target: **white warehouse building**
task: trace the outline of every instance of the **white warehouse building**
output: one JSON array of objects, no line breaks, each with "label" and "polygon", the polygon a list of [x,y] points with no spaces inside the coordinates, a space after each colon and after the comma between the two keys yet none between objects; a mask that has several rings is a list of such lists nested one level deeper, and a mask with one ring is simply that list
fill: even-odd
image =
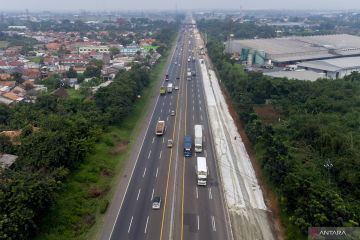
[{"label": "white warehouse building", "polygon": [[338,78],[342,78],[347,75],[351,74],[352,72],[356,71],[360,72],[360,57],[347,57],[343,58],[337,58],[321,60],[310,61],[299,63],[298,66],[305,69],[310,70],[321,73],[324,73],[327,78],[337,79]]}]

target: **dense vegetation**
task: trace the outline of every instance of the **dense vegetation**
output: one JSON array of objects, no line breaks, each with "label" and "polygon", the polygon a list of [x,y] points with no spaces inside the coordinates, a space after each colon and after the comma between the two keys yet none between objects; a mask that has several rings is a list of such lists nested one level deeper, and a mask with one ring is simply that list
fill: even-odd
[{"label": "dense vegetation", "polygon": [[[18,155],[18,159],[11,168],[0,170],[0,239],[28,239],[35,236],[38,230],[38,226],[58,197],[62,192],[63,187],[67,185],[67,180],[71,178],[72,173],[86,166],[87,159],[93,152],[95,144],[103,140],[102,135],[110,129],[112,125],[120,126],[126,116],[130,114],[143,91],[150,83],[150,74],[152,70],[145,66],[138,64],[134,64],[131,70],[119,72],[111,85],[107,87],[99,89],[93,97],[62,98],[48,94],[39,97],[35,103],[21,103],[11,108],[0,105],[0,131],[7,130],[21,130],[21,134],[16,140],[0,135],[0,152],[4,152]],[[167,47],[176,32],[176,28],[162,36],[162,44]],[[88,171],[95,171],[91,167]]]},{"label": "dense vegetation", "polygon": [[309,226],[358,226],[360,221],[360,192],[358,187],[360,183],[360,98],[360,73],[353,73],[343,79],[334,80],[322,79],[315,82],[301,81],[266,77],[259,73],[244,73],[242,66],[236,63],[223,53],[223,45],[217,41],[210,40],[207,47],[211,58],[226,89],[231,97],[237,112],[246,127],[247,134],[255,148],[258,159],[270,184],[279,196],[282,212],[282,218],[289,230],[288,235],[289,239],[305,238],[305,234]]}]

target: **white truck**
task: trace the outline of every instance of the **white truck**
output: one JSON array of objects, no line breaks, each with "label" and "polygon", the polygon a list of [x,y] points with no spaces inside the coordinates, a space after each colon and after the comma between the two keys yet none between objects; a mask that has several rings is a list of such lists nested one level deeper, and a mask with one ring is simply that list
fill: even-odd
[{"label": "white truck", "polygon": [[202,186],[206,186],[207,184],[208,169],[207,168],[206,158],[204,157],[197,157],[196,171],[197,179],[197,185]]},{"label": "white truck", "polygon": [[195,147],[195,152],[202,152],[203,139],[202,134],[202,125],[195,125],[194,130],[195,128],[195,137],[194,141]]},{"label": "white truck", "polygon": [[167,88],[167,92],[170,93],[172,92],[173,88],[173,83],[168,83]]},{"label": "white truck", "polygon": [[191,71],[188,71],[187,74],[187,80],[191,80]]}]

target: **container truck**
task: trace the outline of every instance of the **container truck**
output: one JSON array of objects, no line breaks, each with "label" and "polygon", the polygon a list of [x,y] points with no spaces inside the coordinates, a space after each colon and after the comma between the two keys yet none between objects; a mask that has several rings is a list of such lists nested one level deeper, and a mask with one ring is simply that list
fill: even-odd
[{"label": "container truck", "polygon": [[167,92],[170,93],[173,91],[173,83],[168,83],[167,88]]},{"label": "container truck", "polygon": [[156,129],[156,135],[157,135],[159,136],[164,134],[165,128],[165,121],[158,120],[160,121],[157,122]]},{"label": "container truck", "polygon": [[195,152],[202,152],[203,139],[202,134],[202,125],[196,125],[194,126],[195,132],[195,138],[194,142],[195,146]]},{"label": "container truck", "polygon": [[191,136],[188,136],[188,135],[184,137],[184,144],[183,142],[184,150],[184,156],[187,157],[191,157],[192,155],[192,140]]},{"label": "container truck", "polygon": [[202,186],[206,186],[207,184],[208,169],[207,168],[206,158],[204,157],[197,157],[196,172],[197,181],[197,185]]}]

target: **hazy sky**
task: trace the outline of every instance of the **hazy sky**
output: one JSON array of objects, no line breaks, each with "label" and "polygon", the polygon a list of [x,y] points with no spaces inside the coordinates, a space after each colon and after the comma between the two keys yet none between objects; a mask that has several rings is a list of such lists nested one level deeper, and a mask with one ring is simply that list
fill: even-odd
[{"label": "hazy sky", "polygon": [[176,4],[179,9],[219,9],[240,9],[240,5],[244,10],[249,9],[335,9],[360,9],[360,0],[129,0],[47,0],[0,0],[0,10],[23,10],[27,9],[32,10],[77,10],[81,9],[88,10],[134,10],[175,9]]}]

